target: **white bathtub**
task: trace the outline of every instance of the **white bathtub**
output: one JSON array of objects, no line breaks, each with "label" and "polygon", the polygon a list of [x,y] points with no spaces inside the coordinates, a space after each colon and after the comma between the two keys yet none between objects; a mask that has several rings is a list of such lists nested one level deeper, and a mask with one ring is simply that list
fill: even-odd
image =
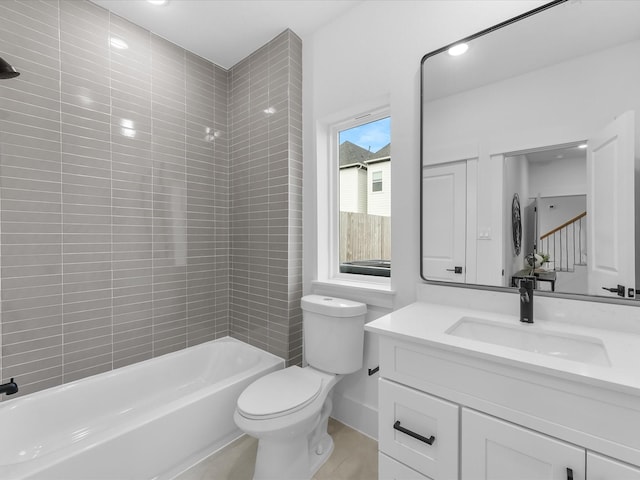
[{"label": "white bathtub", "polygon": [[3,401],[0,405],[0,475],[3,480],[15,479],[78,480],[101,479],[117,480],[136,479],[170,479],[241,435],[232,418],[237,398],[244,388],[257,378],[285,366],[282,359],[233,339],[227,337],[16,399]]}]

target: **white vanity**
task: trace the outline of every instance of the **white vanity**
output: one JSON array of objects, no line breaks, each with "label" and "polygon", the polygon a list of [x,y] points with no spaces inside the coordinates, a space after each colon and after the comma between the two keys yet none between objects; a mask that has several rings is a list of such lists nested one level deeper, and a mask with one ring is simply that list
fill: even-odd
[{"label": "white vanity", "polygon": [[510,293],[450,288],[427,285],[418,302],[365,325],[368,331],[379,334],[380,348],[379,415],[379,479],[485,479],[640,480],[640,328],[636,326],[640,313],[636,307],[536,297],[535,324],[522,324],[518,318],[518,296]]}]

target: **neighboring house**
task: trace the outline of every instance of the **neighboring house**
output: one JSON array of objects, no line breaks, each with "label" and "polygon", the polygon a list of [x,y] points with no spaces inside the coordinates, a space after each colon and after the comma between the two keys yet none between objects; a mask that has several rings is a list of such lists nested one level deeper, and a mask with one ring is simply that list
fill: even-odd
[{"label": "neighboring house", "polygon": [[348,141],[344,141],[340,146],[339,156],[340,162],[339,168],[340,174],[339,182],[340,188],[340,211],[344,212],[367,213],[367,167],[365,161],[371,156],[369,151]]},{"label": "neighboring house", "polygon": [[344,141],[340,146],[340,211],[347,212],[367,213],[371,215],[390,216],[390,159],[390,143],[376,152],[371,152],[348,141]]},{"label": "neighboring house", "polygon": [[391,215],[390,207],[391,203],[391,184],[390,180],[391,174],[391,158],[390,154],[391,146],[389,144],[378,151],[371,155],[370,159],[366,161],[368,175],[367,184],[367,214],[372,215],[385,216],[387,217]]}]

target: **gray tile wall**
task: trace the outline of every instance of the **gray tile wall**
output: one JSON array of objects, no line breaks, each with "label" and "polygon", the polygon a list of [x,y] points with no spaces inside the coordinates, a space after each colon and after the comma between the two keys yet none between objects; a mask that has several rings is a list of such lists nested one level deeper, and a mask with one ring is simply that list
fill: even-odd
[{"label": "gray tile wall", "polygon": [[[300,308],[302,255],[301,40],[288,30],[228,71],[86,1],[64,0],[54,2],[0,2],[2,55],[22,71],[19,78],[0,82],[0,331],[2,335],[0,370],[3,381],[16,376],[23,394],[96,374],[229,334],[299,364],[302,358],[302,321]],[[127,42],[123,50],[110,45],[111,37]]]},{"label": "gray tile wall", "polygon": [[5,25],[0,31],[3,58],[15,59],[24,75],[21,82],[3,81],[0,85],[0,198],[1,213],[0,232],[2,342],[2,379],[15,375],[29,391],[62,382],[63,292],[62,166],[61,92],[59,83],[61,72],[59,29],[59,12],[57,4],[11,3],[1,2],[0,15]]},{"label": "gray tile wall", "polygon": [[[34,2],[1,2],[0,54],[22,72],[20,78],[0,81],[0,220],[2,380],[16,376],[23,394],[91,375],[229,334],[230,215],[229,211],[228,72],[90,3],[72,0]],[[129,47],[123,50],[110,47],[111,36],[125,41]]]},{"label": "gray tile wall", "polygon": [[[301,40],[287,30],[228,72],[88,2],[73,0],[35,2],[0,2],[2,55],[22,72],[19,78],[0,82],[0,331],[2,335],[0,370],[3,381],[16,376],[21,395],[82,378],[230,334],[298,364],[302,358],[302,320],[299,304],[302,288],[302,169]],[[125,41],[129,48],[119,49],[109,44],[112,37]]]},{"label": "gray tile wall", "polygon": [[302,359],[302,320],[300,308],[302,285],[302,96],[301,40],[289,29],[230,69],[230,100],[229,115],[231,142],[230,147],[231,254],[230,327],[233,336],[287,359],[289,364],[299,364]]}]

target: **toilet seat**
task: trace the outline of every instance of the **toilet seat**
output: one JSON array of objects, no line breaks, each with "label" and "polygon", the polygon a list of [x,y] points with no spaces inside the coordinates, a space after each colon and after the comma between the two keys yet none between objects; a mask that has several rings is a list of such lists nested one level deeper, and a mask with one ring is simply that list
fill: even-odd
[{"label": "toilet seat", "polygon": [[244,390],[237,401],[237,410],[243,417],[251,419],[268,419],[283,416],[300,410],[317,398],[320,393],[322,385],[322,378],[308,370],[297,366],[293,366],[288,368],[271,373],[257,380]]}]

